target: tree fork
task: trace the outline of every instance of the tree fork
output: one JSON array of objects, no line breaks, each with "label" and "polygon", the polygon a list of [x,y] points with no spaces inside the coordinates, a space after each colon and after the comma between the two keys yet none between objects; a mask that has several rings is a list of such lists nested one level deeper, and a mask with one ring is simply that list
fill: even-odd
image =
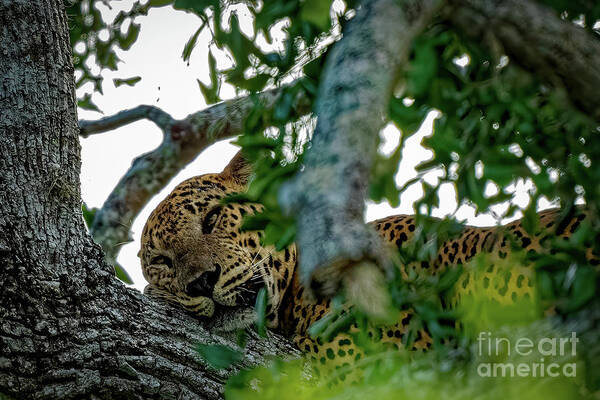
[{"label": "tree fork", "polygon": [[[217,141],[243,134],[245,118],[258,101],[267,109],[272,108],[286,88],[282,87],[256,94],[225,101],[192,114],[181,120],[176,120],[164,111],[152,106],[142,105],[96,121],[79,121],[80,134],[84,137],[108,131],[141,119],[150,119],[162,130],[163,141],[156,149],[140,156],[134,160],[130,168],[119,181],[101,208],[96,214],[91,230],[92,236],[105,252],[109,262],[114,263],[122,245],[131,241],[130,229],[134,220],[145,205],[155,195],[180,171],[193,160],[206,148]],[[295,99],[294,106],[298,114],[305,114],[311,111],[307,101],[302,95]]]}]

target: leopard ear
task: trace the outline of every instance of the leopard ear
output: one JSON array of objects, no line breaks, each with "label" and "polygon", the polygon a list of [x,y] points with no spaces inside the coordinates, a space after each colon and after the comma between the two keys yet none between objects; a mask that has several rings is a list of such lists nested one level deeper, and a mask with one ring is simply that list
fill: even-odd
[{"label": "leopard ear", "polygon": [[238,183],[242,185],[246,185],[252,172],[252,165],[243,157],[241,149],[232,159],[222,172],[222,176],[223,175],[234,180]]}]

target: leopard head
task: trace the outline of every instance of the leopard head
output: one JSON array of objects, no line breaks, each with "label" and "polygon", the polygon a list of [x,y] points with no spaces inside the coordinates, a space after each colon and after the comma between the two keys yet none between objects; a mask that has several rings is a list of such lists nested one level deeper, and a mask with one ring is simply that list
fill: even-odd
[{"label": "leopard head", "polygon": [[140,255],[143,274],[148,283],[146,293],[182,306],[197,316],[220,321],[216,324],[225,330],[235,329],[252,322],[254,307],[259,290],[264,287],[268,295],[267,320],[269,327],[277,326],[277,311],[294,272],[296,257],[293,246],[279,252],[274,247],[261,245],[262,232],[241,230],[244,216],[262,210],[262,205],[250,203],[227,203],[223,201],[227,196],[246,191],[251,169],[239,152],[221,173],[201,175],[182,182],[165,198],[151,214],[143,230]]}]

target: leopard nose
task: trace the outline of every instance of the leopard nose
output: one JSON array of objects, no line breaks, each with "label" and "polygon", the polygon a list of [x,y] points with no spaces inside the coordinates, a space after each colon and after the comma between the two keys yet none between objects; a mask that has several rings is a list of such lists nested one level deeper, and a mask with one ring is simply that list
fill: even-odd
[{"label": "leopard nose", "polygon": [[215,270],[211,271],[206,271],[196,279],[187,285],[186,290],[187,294],[192,297],[211,297],[215,286],[219,277],[220,273],[220,267],[215,265]]}]

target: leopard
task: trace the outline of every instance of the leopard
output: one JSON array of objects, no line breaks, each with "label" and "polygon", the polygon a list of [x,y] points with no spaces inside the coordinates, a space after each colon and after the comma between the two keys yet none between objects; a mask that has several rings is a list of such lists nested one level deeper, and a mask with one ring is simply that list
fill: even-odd
[{"label": "leopard", "polygon": [[[246,192],[253,169],[240,151],[220,173],[203,174],[183,181],[153,210],[143,229],[139,256],[144,277],[147,281],[146,294],[180,306],[217,330],[232,331],[250,327],[256,320],[255,304],[260,291],[264,289],[268,299],[265,312],[265,323],[267,327],[291,339],[298,348],[319,364],[331,362],[341,365],[348,365],[364,357],[364,351],[354,344],[352,332],[341,332],[328,343],[309,335],[309,328],[332,310],[332,300],[307,295],[308,290],[301,283],[298,272],[298,252],[294,243],[279,251],[274,245],[263,244],[264,231],[243,229],[244,218],[261,212],[265,208],[259,203],[227,201],[233,195]],[[508,224],[489,227],[464,226],[459,234],[441,244],[436,254],[429,260],[403,266],[402,276],[425,274],[438,276],[448,269],[467,264],[478,254],[487,253],[500,260],[505,258],[518,247],[529,253],[550,251],[542,245],[543,232],[552,232],[555,236],[567,240],[587,216],[585,209],[580,209],[565,221],[560,218],[560,210],[556,208],[538,212],[539,224],[542,228],[537,234],[528,234],[521,219]],[[417,217],[413,215],[393,215],[368,223],[391,249],[401,249],[412,239],[419,228]],[[500,283],[488,285],[489,296],[501,303],[534,295],[534,274],[531,266],[525,266],[515,273],[508,274]],[[400,349],[406,349],[406,336],[416,311],[409,308],[398,311],[394,322],[369,333],[379,342]],[[425,351],[432,347],[433,340],[427,329],[421,327],[411,341],[410,350]],[[469,274],[463,274],[455,284],[463,294],[473,291],[476,284]],[[598,268],[600,258],[589,248],[586,255],[588,262]],[[483,272],[483,281],[493,281],[493,264]]]}]

